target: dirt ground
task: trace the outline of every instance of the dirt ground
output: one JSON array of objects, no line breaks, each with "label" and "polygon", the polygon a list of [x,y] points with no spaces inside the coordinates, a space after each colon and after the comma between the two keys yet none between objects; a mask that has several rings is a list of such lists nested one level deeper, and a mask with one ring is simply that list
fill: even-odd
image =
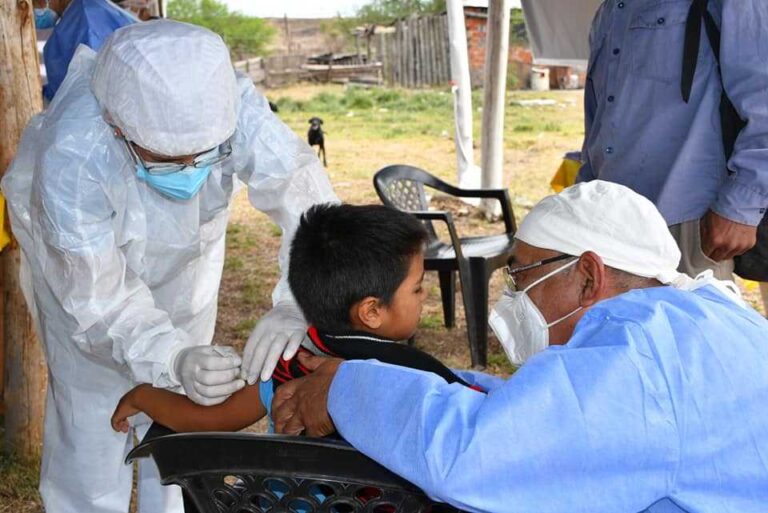
[{"label": "dirt ground", "polygon": [[[302,85],[268,92],[269,98],[281,105],[280,117],[304,139],[309,118],[319,114],[325,121],[328,172],[337,194],[343,201],[354,203],[379,203],[372,185],[373,174],[385,165],[404,163],[420,167],[450,182],[456,182],[452,119],[450,95],[445,91],[381,93],[347,92],[339,86]],[[583,135],[582,116],[582,93],[577,91],[545,93],[510,92],[505,126],[504,183],[510,190],[518,222],[533,204],[551,192],[548,183],[566,152],[579,149]],[[266,216],[249,206],[245,191],[240,191],[232,206],[215,339],[216,343],[242,347],[257,321],[271,306],[270,294],[278,278],[276,256],[280,242],[280,231]],[[458,291],[456,327],[449,330],[444,327],[438,282],[435,273],[427,273],[426,284],[429,295],[416,339],[416,346],[432,353],[451,367],[468,368],[470,362],[461,297]],[[0,459],[0,513],[36,513],[41,510],[35,488],[36,466]],[[476,210],[458,201],[444,197],[434,197],[431,208],[451,211],[457,219],[459,234],[503,233],[503,223],[486,221]],[[488,372],[504,376],[513,371],[496,341],[491,334]],[[740,282],[747,298],[756,308],[762,310],[756,284]],[[551,105],[532,107],[516,105],[517,100],[542,99],[555,100]],[[504,283],[498,271],[491,280],[491,298],[498,297]],[[476,147],[479,142],[480,109],[475,114]],[[394,96],[398,97],[386,104],[380,98]],[[263,430],[263,423],[250,429],[257,431]],[[478,146],[475,161],[481,160]],[[347,101],[351,94],[355,101]]]}]

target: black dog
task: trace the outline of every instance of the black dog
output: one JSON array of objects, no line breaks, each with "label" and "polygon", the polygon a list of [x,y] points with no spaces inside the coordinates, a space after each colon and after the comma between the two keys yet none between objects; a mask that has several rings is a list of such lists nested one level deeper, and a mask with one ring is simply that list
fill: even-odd
[{"label": "black dog", "polygon": [[327,167],[326,157],[326,153],[324,145],[324,133],[322,128],[323,120],[318,117],[313,117],[309,119],[310,127],[308,131],[308,142],[311,147],[316,145],[319,147],[318,154],[318,158],[322,153],[323,165]]}]

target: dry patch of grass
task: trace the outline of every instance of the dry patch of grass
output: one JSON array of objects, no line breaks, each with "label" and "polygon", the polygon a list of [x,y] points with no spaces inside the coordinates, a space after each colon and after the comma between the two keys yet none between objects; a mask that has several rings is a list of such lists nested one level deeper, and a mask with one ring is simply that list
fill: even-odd
[{"label": "dry patch of grass", "polygon": [[[2,428],[0,428],[0,513],[37,513],[41,511],[42,507],[37,490],[40,466],[38,461],[23,461],[17,458],[5,454],[2,440],[4,434]],[[2,425],[2,418],[0,418],[0,427]]]}]

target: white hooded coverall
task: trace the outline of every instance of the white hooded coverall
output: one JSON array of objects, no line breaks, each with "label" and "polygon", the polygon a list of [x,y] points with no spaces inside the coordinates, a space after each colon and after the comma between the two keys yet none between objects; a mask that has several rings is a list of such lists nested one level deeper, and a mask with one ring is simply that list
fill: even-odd
[{"label": "white hooded coverall", "polygon": [[[337,201],[326,173],[310,148],[271,113],[266,99],[257,92],[249,79],[238,78],[240,96],[231,158],[215,166],[199,193],[187,202],[167,199],[138,178],[124,143],[107,123],[91,88],[95,52],[81,46],[58,93],[47,110],[33,118],[25,131],[16,158],[1,184],[10,208],[12,225],[22,250],[22,280],[48,360],[49,377],[40,490],[48,513],[127,512],[131,492],[132,468],[122,463],[133,442],[133,434],[116,433],[110,428],[110,415],[121,396],[137,383],[150,383],[158,387],[176,387],[168,368],[170,354],[184,346],[211,344],[215,326],[218,290],[224,262],[226,228],[236,179],[247,184],[250,202],[284,230],[279,260],[284,273],[273,295],[273,303],[293,302],[286,280],[288,246],[301,213],[314,203]],[[139,506],[142,513],[180,510],[179,494],[161,488],[153,462],[144,459],[140,473]]]}]

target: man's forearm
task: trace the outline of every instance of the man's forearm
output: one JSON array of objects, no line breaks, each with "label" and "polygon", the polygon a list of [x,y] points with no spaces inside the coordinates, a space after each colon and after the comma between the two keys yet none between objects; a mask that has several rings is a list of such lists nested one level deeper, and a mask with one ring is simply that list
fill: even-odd
[{"label": "man's forearm", "polygon": [[768,34],[765,29],[768,19],[768,4],[763,0],[722,0],[722,12],[720,62],[722,79],[725,90],[741,118],[748,123],[737,136],[734,152],[729,162],[729,169],[735,172],[725,180],[711,209],[728,220],[745,225],[756,226],[764,216],[768,203],[768,112],[766,105],[768,85],[768,70],[762,50],[768,43]]}]

